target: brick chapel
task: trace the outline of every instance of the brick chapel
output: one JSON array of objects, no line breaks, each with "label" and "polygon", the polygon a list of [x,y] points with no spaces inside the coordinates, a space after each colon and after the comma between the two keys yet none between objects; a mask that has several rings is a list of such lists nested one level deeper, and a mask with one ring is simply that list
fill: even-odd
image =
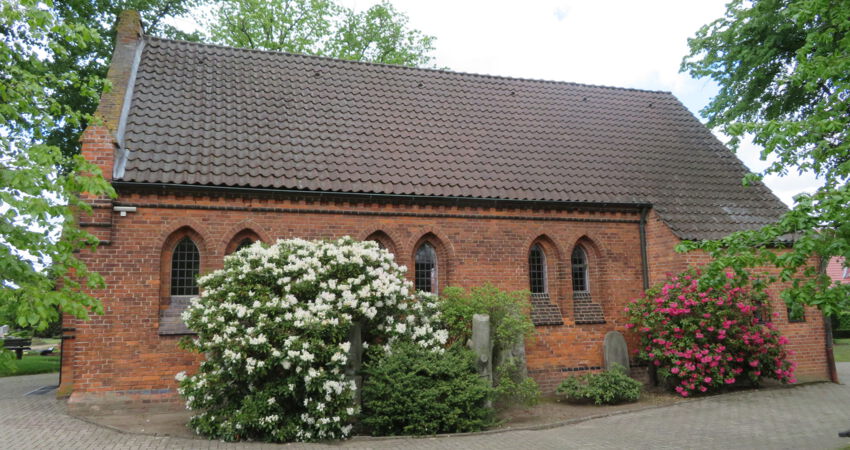
[{"label": "brick chapel", "polygon": [[[756,228],[774,221],[787,209],[763,184],[743,188],[744,165],[670,93],[420,69],[168,40],[144,36],[137,12],[122,13],[109,73],[112,88],[102,96],[96,119],[82,135],[82,155],[99,166],[118,194],[117,198],[89,198],[95,213],[81,217],[79,224],[102,241],[96,252],[80,254],[85,263],[104,277],[107,288],[90,292],[103,302],[105,313],[84,321],[65,316],[60,390],[74,406],[109,401],[171,401],[177,399],[175,373],[196,367],[200,357],[177,348],[180,337],[189,333],[179,314],[196,291],[195,276],[222,267],[224,256],[247,243],[295,237],[317,239],[350,236],[377,241],[395,254],[419,289],[439,293],[446,285],[473,286],[490,283],[507,290],[531,290],[536,336],[526,348],[529,372],[548,393],[570,373],[599,370],[603,364],[603,337],[612,329],[626,333],[623,306],[669,274],[706,261],[704,253],[677,254],[673,249],[680,241],[718,238],[737,230]],[[823,317],[815,308],[791,322],[779,297],[772,295],[777,327],[790,339],[801,380],[830,379]]]}]

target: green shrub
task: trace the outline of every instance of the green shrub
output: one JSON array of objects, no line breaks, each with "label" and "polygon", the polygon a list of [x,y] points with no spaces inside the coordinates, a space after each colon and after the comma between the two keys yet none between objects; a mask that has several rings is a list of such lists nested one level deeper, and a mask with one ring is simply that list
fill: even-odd
[{"label": "green shrub", "polygon": [[505,406],[518,403],[532,406],[540,400],[540,391],[536,382],[525,375],[518,361],[508,355],[515,346],[533,335],[534,326],[530,318],[530,305],[528,292],[523,291],[507,292],[488,284],[481,287],[474,287],[469,290],[457,287],[446,287],[439,301],[441,317],[449,332],[449,341],[464,345],[472,336],[472,319],[474,314],[485,314],[490,316],[491,335],[493,344],[493,361],[497,363],[493,368],[497,404]]},{"label": "green shrub", "polygon": [[627,375],[624,368],[616,366],[613,370],[597,373],[565,378],[557,390],[558,394],[563,394],[569,401],[590,401],[598,405],[638,401],[643,385]]},{"label": "green shrub", "polygon": [[795,383],[794,371],[796,364],[789,359],[794,353],[785,348],[789,341],[770,320],[776,314],[771,314],[766,295],[751,284],[736,281],[732,272],[727,273],[727,284],[719,287],[700,287],[700,271],[689,269],[647,290],[643,298],[633,300],[625,309],[629,319],[626,328],[634,328],[640,336],[637,358],[655,366],[659,377],[683,397],[720,390],[741,380],[747,380],[756,385],[764,378],[772,378],[784,383]]},{"label": "green shrub", "polygon": [[531,378],[523,375],[522,368],[517,360],[513,359],[509,359],[494,369],[495,387],[495,393],[496,401],[499,406],[507,406],[515,404],[521,404],[527,406],[533,406],[540,402],[541,393],[538,384]]},{"label": "green shrub", "polygon": [[498,348],[509,348],[519,340],[533,336],[534,326],[530,318],[530,303],[528,293],[524,291],[508,292],[500,290],[494,286],[488,284],[481,287],[474,287],[469,290],[457,287],[449,287],[445,288],[440,298],[440,307],[442,319],[449,332],[450,340],[464,344],[471,338],[472,330],[472,318],[474,314],[486,314],[490,316],[491,332],[493,336],[494,346]]},{"label": "green shrub", "polygon": [[843,330],[850,330],[850,313],[846,314],[838,317],[838,329]]},{"label": "green shrub", "polygon": [[398,342],[389,353],[374,357],[364,368],[361,423],[374,435],[427,434],[478,431],[493,423],[493,411],[486,405],[494,393],[487,382],[477,374],[473,366],[474,356],[470,350],[456,346],[441,354],[429,351],[418,345]]}]

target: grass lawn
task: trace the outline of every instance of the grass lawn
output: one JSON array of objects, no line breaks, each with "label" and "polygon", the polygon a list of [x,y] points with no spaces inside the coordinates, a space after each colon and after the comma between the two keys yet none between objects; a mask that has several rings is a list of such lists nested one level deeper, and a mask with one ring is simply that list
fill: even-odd
[{"label": "grass lawn", "polygon": [[60,355],[45,356],[35,355],[25,355],[21,360],[14,359],[12,362],[14,369],[0,366],[0,377],[11,376],[36,374],[54,372],[58,372],[60,368]]},{"label": "grass lawn", "polygon": [[54,346],[58,348],[62,339],[54,338],[37,338],[33,337],[32,340],[32,345],[49,345]]},{"label": "grass lawn", "polygon": [[834,357],[837,362],[850,362],[850,339],[844,338],[846,339],[834,339]]}]

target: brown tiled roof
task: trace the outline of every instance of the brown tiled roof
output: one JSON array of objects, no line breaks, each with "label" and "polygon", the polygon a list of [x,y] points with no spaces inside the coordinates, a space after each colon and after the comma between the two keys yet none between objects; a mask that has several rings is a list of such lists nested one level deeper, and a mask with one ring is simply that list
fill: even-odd
[{"label": "brown tiled roof", "polygon": [[683,238],[711,238],[773,222],[786,208],[764,185],[744,189],[740,183],[746,168],[670,93],[489,76],[353,62],[299,55],[221,47],[146,37],[137,73],[122,146],[130,152],[119,181],[167,183],[369,193],[602,203],[651,203],[677,235]]}]

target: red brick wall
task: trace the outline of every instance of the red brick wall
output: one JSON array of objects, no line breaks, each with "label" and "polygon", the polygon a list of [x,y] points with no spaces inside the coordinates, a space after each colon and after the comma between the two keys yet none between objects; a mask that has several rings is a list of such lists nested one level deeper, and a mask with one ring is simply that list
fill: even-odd
[{"label": "red brick wall", "polygon": [[[416,244],[427,234],[440,246],[441,285],[471,286],[491,283],[508,290],[528,289],[527,251],[540,236],[546,236],[552,299],[562,309],[565,325],[537,327],[537,336],[528,342],[527,353],[530,373],[550,393],[566,375],[602,367],[602,342],[606,331],[624,329],[623,306],[642,292],[638,213],[507,209],[341,202],[247,196],[163,195],[135,193],[121,195],[118,204],[137,206],[138,210],[123,217],[111,211],[111,228],[101,219],[98,230],[107,243],[94,254],[84,253],[82,258],[106,279],[107,289],[93,293],[104,302],[105,313],[86,322],[67,319],[66,326],[75,328],[64,359],[62,384],[65,391],[73,390],[72,403],[85,403],[106,393],[123,398],[174,399],[174,373],[193,368],[200,358],[177,348],[178,337],[158,335],[160,303],[163,299],[161,266],[164,245],[175,232],[189,228],[196,234],[204,272],[221,267],[226,249],[248,228],[266,241],[294,237],[314,239],[348,235],[363,239],[381,230],[400,262],[411,266]],[[774,308],[782,314],[778,325],[790,338],[800,364],[801,379],[825,379],[826,372],[822,321],[816,311],[807,311],[807,322],[789,325],[777,302]],[[606,324],[574,325],[568,257],[577,241],[593,244],[588,253],[593,270],[591,284],[593,299],[603,305]],[[647,230],[652,280],[658,281],[665,271],[676,270],[700,258],[675,254],[672,249],[676,239],[654,216]],[[634,336],[627,335],[634,346]]]},{"label": "red brick wall", "polygon": [[113,165],[115,148],[114,139],[108,128],[102,125],[92,125],[87,127],[81,138],[83,144],[82,151],[82,155],[87,161],[96,165],[101,169],[102,175],[108,181],[112,179],[113,171]]},{"label": "red brick wall", "polygon": [[[415,246],[426,234],[437,240],[443,269],[441,284],[469,286],[491,283],[508,290],[527,289],[527,253],[534,240],[546,235],[552,300],[563,309],[564,326],[541,326],[527,348],[530,373],[550,392],[564,376],[602,366],[602,342],[606,331],[624,329],[623,306],[642,292],[638,212],[551,211],[370,204],[266,198],[131,194],[122,196],[118,203],[136,205],[139,210],[124,217],[112,212],[108,242],[95,253],[82,255],[91,268],[103,274],[109,287],[95,293],[104,303],[106,313],[87,322],[68,321],[75,329],[63,366],[63,383],[68,390],[73,382],[73,402],[86,401],[86,395],[108,392],[169,398],[175,388],[174,373],[193,368],[199,358],[177,348],[178,337],[160,336],[157,332],[163,280],[161,269],[164,245],[174,232],[191,227],[201,252],[203,272],[221,267],[227,247],[248,228],[266,241],[292,237],[315,239],[350,235],[361,239],[381,230],[400,262],[411,266]],[[592,297],[603,305],[606,324],[575,326],[569,293],[570,277],[567,257],[577,241],[593,243],[588,255],[594,270],[592,280]],[[802,379],[823,379],[826,375],[822,320],[815,310],[807,311],[807,322],[788,325],[784,307],[775,302],[774,307],[780,313],[779,326],[790,337]],[[699,262],[699,257],[673,254],[674,237],[656,222],[648,227],[648,244],[653,282],[664,276],[661,270],[677,270],[687,262]]]},{"label": "red brick wall", "polygon": [[[603,365],[602,344],[605,332],[624,329],[623,307],[630,300],[641,295],[642,287],[638,211],[529,209],[389,203],[353,203],[338,199],[300,198],[254,194],[244,195],[160,191],[123,192],[116,204],[136,206],[138,210],[122,217],[101,200],[94,217],[83,217],[80,222],[105,242],[94,254],[84,252],[80,257],[94,270],[105,276],[107,288],[94,293],[104,304],[105,313],[83,322],[66,317],[65,325],[76,338],[67,340],[63,360],[62,391],[72,392],[72,405],[107,399],[164,400],[175,399],[174,373],[194,368],[200,358],[177,348],[179,337],[158,335],[160,309],[167,305],[167,270],[162,269],[167,247],[176,234],[190,230],[202,255],[202,273],[222,267],[224,253],[249,230],[266,242],[293,237],[316,239],[349,235],[361,239],[378,234],[400,263],[411,266],[416,246],[425,236],[438,247],[441,288],[447,285],[472,286],[490,283],[507,290],[528,290],[527,264],[529,247],[543,237],[549,268],[549,285],[552,301],[561,308],[564,326],[537,326],[537,336],[526,344],[530,374],[550,393],[566,375],[597,369]],[[827,378],[822,318],[815,310],[807,310],[806,322],[789,324],[781,301],[774,295],[774,309],[780,313],[779,327],[790,338],[798,363],[801,380]],[[602,304],[606,324],[575,325],[570,290],[569,256],[578,241],[588,250],[593,301]],[[672,250],[678,240],[653,212],[646,227],[650,277],[653,283],[689,264],[705,263],[705,254],[679,255]],[[635,344],[635,335],[626,334],[631,346]]]},{"label": "red brick wall", "polygon": [[843,257],[833,257],[829,262],[827,266],[827,275],[831,277],[835,281],[845,284],[850,283],[850,269],[846,268],[844,263],[845,261]]},{"label": "red brick wall", "polygon": [[[642,292],[638,212],[555,211],[378,204],[356,204],[285,199],[134,194],[121,196],[118,203],[136,205],[138,210],[123,217],[111,212],[111,226],[101,238],[109,242],[94,253],[81,255],[91,268],[104,276],[108,287],[94,294],[104,302],[105,314],[86,322],[69,320],[66,325],[76,328],[63,372],[63,384],[73,383],[74,401],[86,394],[111,391],[148,392],[175,388],[174,373],[191,368],[198,359],[176,348],[177,337],[161,337],[157,332],[162,279],[160,263],[165,243],[175,231],[189,227],[197,234],[204,272],[221,267],[225,251],[232,239],[245,229],[251,229],[266,241],[292,237],[315,239],[350,235],[362,239],[380,229],[390,241],[399,262],[411,266],[416,243],[428,234],[439,246],[442,285],[472,286],[491,283],[508,290],[528,289],[527,264],[529,247],[543,234],[550,245],[550,288],[553,301],[562,308],[565,326],[538,327],[539,336],[528,344],[528,358],[531,372],[550,391],[567,373],[564,369],[585,370],[602,366],[602,339],[608,330],[623,329],[622,305]],[[578,240],[594,245],[588,252],[592,267],[592,298],[603,305],[607,324],[575,326],[572,319],[568,257]]]}]

